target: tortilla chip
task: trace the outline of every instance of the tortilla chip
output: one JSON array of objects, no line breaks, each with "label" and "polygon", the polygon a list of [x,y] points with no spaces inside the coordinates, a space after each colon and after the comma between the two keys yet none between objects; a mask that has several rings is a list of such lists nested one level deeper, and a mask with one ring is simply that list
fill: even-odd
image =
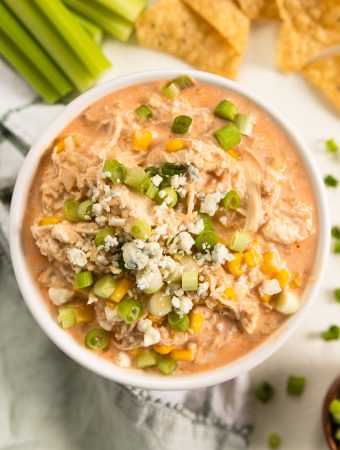
[{"label": "tortilla chip", "polygon": [[237,52],[241,54],[243,53],[247,44],[249,32],[249,20],[239,8],[234,4],[232,0],[182,0],[186,4],[203,19],[207,22],[222,35]]},{"label": "tortilla chip", "polygon": [[302,71],[304,77],[325,94],[340,112],[340,54],[337,55],[333,55],[321,58],[307,65]]},{"label": "tortilla chip", "polygon": [[238,72],[241,61],[241,57],[225,38],[205,21],[179,0],[162,0],[145,12],[139,19],[136,26],[137,36],[140,44],[153,49],[169,53],[182,59],[199,69],[219,74],[234,79]]},{"label": "tortilla chip", "polygon": [[241,8],[246,15],[252,20],[260,19],[271,20],[279,20],[280,16],[276,1],[277,0],[237,0]]},{"label": "tortilla chip", "polygon": [[334,26],[328,26],[322,21],[324,17],[329,17],[329,6],[333,0],[321,2],[320,0],[277,0],[281,16],[284,21],[280,31],[278,46],[278,51],[277,64],[282,71],[287,73],[299,70],[322,51],[340,43],[340,29]]}]

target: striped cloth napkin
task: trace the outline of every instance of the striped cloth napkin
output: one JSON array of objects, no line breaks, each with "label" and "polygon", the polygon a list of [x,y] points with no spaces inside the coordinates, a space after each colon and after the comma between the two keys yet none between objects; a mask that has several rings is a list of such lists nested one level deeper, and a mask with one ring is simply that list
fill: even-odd
[{"label": "striped cloth napkin", "polygon": [[8,242],[8,216],[11,194],[19,169],[31,144],[55,116],[65,107],[61,104],[49,106],[42,103],[33,91],[0,59],[0,282],[1,290],[0,313],[0,328],[2,335],[0,350],[1,363],[0,368],[0,448],[18,450],[84,450],[91,449],[151,450],[155,449],[174,450],[185,449],[206,450],[243,450],[247,448],[251,426],[248,375],[244,375],[232,381],[209,388],[191,391],[169,392],[157,392],[125,387],[104,379],[86,370],[65,356],[40,330],[27,310],[19,292],[10,266]]}]

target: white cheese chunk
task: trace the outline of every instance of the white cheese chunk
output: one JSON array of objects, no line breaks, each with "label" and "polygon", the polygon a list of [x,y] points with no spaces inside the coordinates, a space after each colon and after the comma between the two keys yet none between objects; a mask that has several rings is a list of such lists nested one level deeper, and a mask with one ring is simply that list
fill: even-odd
[{"label": "white cheese chunk", "polygon": [[265,296],[271,296],[277,294],[281,292],[281,288],[279,283],[277,279],[274,279],[270,280],[264,280],[259,288],[259,292],[262,297]]},{"label": "white cheese chunk", "polygon": [[63,288],[59,288],[51,287],[48,290],[48,294],[50,299],[53,303],[53,304],[58,306],[68,302],[72,297],[73,295],[73,291],[68,289]]},{"label": "white cheese chunk", "polygon": [[87,257],[86,253],[82,250],[75,247],[74,248],[68,249],[67,252],[67,256],[72,265],[74,265],[80,267],[84,267],[87,263]]}]

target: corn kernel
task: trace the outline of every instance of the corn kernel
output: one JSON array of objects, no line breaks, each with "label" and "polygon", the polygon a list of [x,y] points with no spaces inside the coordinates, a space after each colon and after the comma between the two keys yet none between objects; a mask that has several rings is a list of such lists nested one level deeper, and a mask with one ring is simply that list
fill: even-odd
[{"label": "corn kernel", "polygon": [[177,361],[192,361],[193,359],[193,350],[191,349],[181,349],[175,350],[177,349],[173,350],[172,350],[170,354],[171,359]]},{"label": "corn kernel", "polygon": [[127,278],[123,278],[118,281],[118,282],[117,286],[111,297],[115,302],[119,303],[124,297],[128,291],[132,288],[133,284],[131,280]]},{"label": "corn kernel", "polygon": [[281,288],[283,288],[287,285],[289,281],[290,275],[289,271],[286,269],[282,269],[281,271],[276,274],[274,278],[276,278],[277,279],[279,283]]},{"label": "corn kernel", "polygon": [[167,152],[174,152],[188,148],[187,147],[187,141],[184,139],[171,139],[167,141],[165,148]]},{"label": "corn kernel", "polygon": [[230,273],[236,276],[239,276],[243,274],[244,270],[242,266],[243,258],[243,254],[241,253],[235,253],[234,256],[235,258],[231,261],[227,262],[227,266]]},{"label": "corn kernel", "polygon": [[164,355],[168,354],[173,350],[174,346],[172,345],[169,346],[165,345],[155,344],[153,347],[154,350],[158,353],[162,355]]},{"label": "corn kernel", "polygon": [[74,308],[75,309],[76,321],[77,324],[83,324],[92,322],[95,318],[95,314],[94,309],[90,306],[85,305],[81,305]]},{"label": "corn kernel", "polygon": [[157,323],[159,324],[163,322],[165,318],[166,317],[157,317],[152,315],[148,315],[148,319],[150,319],[154,325],[154,323],[158,324]]},{"label": "corn kernel", "polygon": [[261,298],[264,303],[269,303],[271,299],[271,296],[270,295],[266,295],[262,297]]},{"label": "corn kernel", "polygon": [[240,153],[236,150],[232,148],[227,151],[229,155],[233,158],[237,160],[241,160],[243,159]]},{"label": "corn kernel", "polygon": [[80,294],[85,297],[88,297],[90,293],[90,288],[79,288],[75,285],[74,284],[73,289],[74,291]]},{"label": "corn kernel", "polygon": [[261,267],[261,271],[265,274],[269,275],[273,275],[279,272],[280,268],[279,267],[279,261],[277,253],[273,251],[269,251],[263,254],[263,262]]},{"label": "corn kernel", "polygon": [[64,139],[62,139],[58,141],[54,147],[54,152],[57,154],[62,153],[60,152],[64,151],[65,147],[65,143]]},{"label": "corn kernel", "polygon": [[191,312],[190,315],[190,329],[195,333],[197,333],[202,329],[204,320],[203,316],[201,314],[193,312]]},{"label": "corn kernel", "polygon": [[130,353],[132,356],[136,356],[140,353],[141,349],[139,348],[135,348],[130,350]]},{"label": "corn kernel", "polygon": [[224,297],[229,300],[236,300],[236,293],[234,289],[230,287],[227,287],[223,293],[223,297]]},{"label": "corn kernel", "polygon": [[139,151],[147,151],[151,143],[152,139],[152,132],[148,130],[136,130],[133,135],[132,146],[132,150]]},{"label": "corn kernel", "polygon": [[246,265],[250,268],[251,268],[255,267],[259,265],[261,261],[261,257],[257,251],[256,249],[250,249],[244,253],[244,261]]},{"label": "corn kernel", "polygon": [[39,225],[48,225],[57,224],[61,222],[62,222],[63,218],[59,217],[49,216],[45,216],[40,220]]},{"label": "corn kernel", "polygon": [[289,286],[292,289],[296,289],[301,286],[302,282],[302,278],[300,273],[294,272],[292,276],[292,279]]}]

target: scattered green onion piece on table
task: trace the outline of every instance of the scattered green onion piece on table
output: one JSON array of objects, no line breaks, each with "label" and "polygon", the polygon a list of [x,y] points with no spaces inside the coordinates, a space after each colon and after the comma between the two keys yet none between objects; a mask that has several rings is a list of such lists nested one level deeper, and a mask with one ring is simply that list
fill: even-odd
[{"label": "scattered green onion piece on table", "polygon": [[189,116],[185,115],[180,115],[175,118],[171,127],[171,131],[174,133],[179,134],[184,134],[188,132],[193,119]]},{"label": "scattered green onion piece on table", "polygon": [[145,174],[144,170],[140,167],[135,166],[129,169],[127,169],[127,173],[125,179],[125,184],[134,189],[139,190],[140,190],[142,184],[145,178]]},{"label": "scattered green onion piece on table", "polygon": [[157,362],[157,358],[155,352],[149,349],[147,349],[137,354],[136,360],[136,364],[138,368],[142,369],[155,366]]},{"label": "scattered green onion piece on table", "polygon": [[178,202],[178,195],[176,191],[172,188],[168,187],[159,190],[159,191],[156,197],[156,201],[158,204],[162,204],[164,202],[169,208],[173,208]]},{"label": "scattered green onion piece on table", "polygon": [[64,215],[66,219],[75,222],[79,221],[78,211],[80,204],[80,202],[74,200],[70,200],[65,202],[63,210],[64,210]]},{"label": "scattered green onion piece on table", "polygon": [[337,254],[340,253],[340,241],[336,241],[333,246],[333,252]]},{"label": "scattered green onion piece on table", "polygon": [[159,170],[158,168],[154,166],[151,166],[147,168],[146,167],[145,172],[146,176],[151,178],[152,177],[159,174]]},{"label": "scattered green onion piece on table", "polygon": [[177,84],[173,82],[170,82],[168,83],[162,87],[162,92],[164,96],[170,99],[172,99],[176,97],[180,94],[180,89]]},{"label": "scattered green onion piece on table", "polygon": [[145,240],[149,238],[151,234],[151,226],[147,223],[144,221],[137,219],[135,219],[131,224],[130,234],[136,239],[138,239]]},{"label": "scattered green onion piece on table", "polygon": [[273,432],[275,433],[271,433],[268,437],[268,445],[270,449],[278,449],[281,445],[282,441],[281,436],[277,433]]},{"label": "scattered green onion piece on table", "polygon": [[77,288],[82,289],[91,286],[93,283],[93,277],[91,272],[89,271],[83,271],[75,273],[75,284]]},{"label": "scattered green onion piece on table", "polygon": [[61,325],[63,329],[67,329],[75,325],[77,322],[75,311],[74,307],[70,306],[60,306],[58,309],[58,320]]},{"label": "scattered green onion piece on table", "polygon": [[80,203],[78,210],[78,216],[80,220],[87,221],[91,220],[93,202],[89,199]]},{"label": "scattered green onion piece on table", "polygon": [[233,124],[229,124],[225,126],[214,132],[213,135],[224,150],[227,150],[241,143],[241,136],[239,131],[237,127]]},{"label": "scattered green onion piece on table", "polygon": [[338,288],[333,291],[335,299],[339,304],[340,302],[340,288]]},{"label": "scattered green onion piece on table", "polygon": [[230,190],[226,195],[223,200],[223,206],[225,209],[236,210],[240,207],[241,201],[239,194],[234,190]]},{"label": "scattered green onion piece on table", "polygon": [[130,299],[124,299],[118,304],[117,309],[117,313],[120,318],[127,324],[131,324],[140,318],[143,313],[143,309],[142,305],[138,301]]},{"label": "scattered green onion piece on table", "polygon": [[183,332],[188,330],[190,322],[189,317],[187,314],[181,316],[176,313],[173,311],[168,314],[168,321],[171,327],[176,331],[178,331]]},{"label": "scattered green onion piece on table", "polygon": [[86,335],[85,338],[85,346],[90,349],[95,350],[103,350],[107,348],[109,344],[109,332],[101,328],[91,329]]},{"label": "scattered green onion piece on table", "polygon": [[304,377],[292,376],[290,376],[287,381],[287,394],[290,395],[298,396],[303,394],[305,387],[306,381]]},{"label": "scattered green onion piece on table", "polygon": [[222,100],[216,107],[214,111],[214,115],[223,119],[233,121],[235,118],[237,111],[237,109],[235,105],[231,102],[227,100]]},{"label": "scattered green onion piece on table", "polygon": [[328,175],[324,177],[324,181],[326,186],[331,187],[337,187],[338,185],[338,181],[335,177],[331,175]]},{"label": "scattered green onion piece on table", "polygon": [[200,252],[205,253],[213,249],[216,244],[217,244],[218,240],[217,234],[211,229],[206,229],[204,230],[198,234],[195,240],[195,245],[196,249]]},{"label": "scattered green onion piece on table", "polygon": [[253,116],[240,113],[236,115],[235,122],[234,122],[237,128],[238,128],[241,135],[251,136],[252,134],[254,123],[254,118]]},{"label": "scattered green onion piece on table", "polygon": [[337,152],[339,148],[337,143],[336,143],[334,139],[330,139],[325,142],[327,151],[331,153],[335,153]]},{"label": "scattered green onion piece on table", "polygon": [[249,234],[246,232],[242,232],[236,231],[232,234],[229,246],[231,250],[238,252],[242,252],[249,246],[250,240]]},{"label": "scattered green onion piece on table", "polygon": [[102,43],[104,34],[102,29],[96,24],[87,18],[75,12],[71,12],[76,20],[84,29],[95,42],[99,47]]},{"label": "scattered green onion piece on table", "polygon": [[337,340],[340,338],[340,330],[339,326],[335,325],[333,325],[329,327],[329,329],[321,333],[321,335],[322,339],[326,341]]},{"label": "scattered green onion piece on table", "polygon": [[340,227],[336,226],[333,226],[331,230],[331,234],[333,238],[340,240]]},{"label": "scattered green onion piece on table", "polygon": [[198,287],[198,272],[194,272],[184,271],[182,274],[182,287],[183,291],[197,291]]},{"label": "scattered green onion piece on table", "polygon": [[96,234],[94,241],[95,246],[97,247],[101,246],[105,244],[105,239],[108,235],[109,236],[113,237],[115,234],[115,229],[113,228],[107,227],[98,231]]},{"label": "scattered green onion piece on table", "polygon": [[162,167],[161,172],[162,175],[169,176],[178,175],[182,175],[185,173],[186,169],[184,165],[166,162],[165,162]]},{"label": "scattered green onion piece on table", "polygon": [[255,391],[255,395],[257,399],[263,403],[267,403],[273,399],[275,395],[275,391],[272,385],[271,386],[268,382],[264,382],[260,385],[259,385]]},{"label": "scattered green onion piece on table", "polygon": [[103,298],[107,298],[111,297],[111,296],[115,290],[117,285],[117,280],[115,280],[112,274],[106,274],[100,278],[96,281],[93,287],[93,291],[96,296]]},{"label": "scattered green onion piece on table", "polygon": [[159,357],[158,356],[156,365],[158,370],[164,374],[167,375],[169,375],[174,372],[177,366],[177,365],[176,361],[163,357]]},{"label": "scattered green onion piece on table", "polygon": [[141,120],[151,118],[153,117],[153,113],[151,109],[147,106],[146,105],[142,105],[135,109],[135,111],[136,115],[140,121]]},{"label": "scattered green onion piece on table", "polygon": [[124,165],[122,165],[119,161],[115,160],[106,160],[104,164],[103,171],[103,173],[110,173],[110,178],[113,183],[120,183],[124,182],[126,175],[127,171]]},{"label": "scattered green onion piece on table", "polygon": [[202,220],[203,220],[204,228],[206,230],[213,230],[213,221],[212,217],[207,214],[203,213],[200,213],[198,217]]},{"label": "scattered green onion piece on table", "polygon": [[131,22],[137,21],[136,20],[146,6],[145,0],[92,0],[96,3],[98,3],[115,13]]}]

